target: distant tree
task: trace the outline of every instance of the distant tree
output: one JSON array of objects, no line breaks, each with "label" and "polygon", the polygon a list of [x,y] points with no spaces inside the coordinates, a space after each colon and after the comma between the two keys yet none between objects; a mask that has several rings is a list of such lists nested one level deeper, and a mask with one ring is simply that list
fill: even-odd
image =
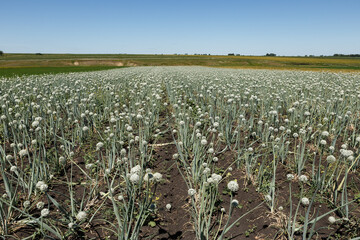
[{"label": "distant tree", "polygon": [[276,54],[274,53],[267,53],[266,56],[276,56]]},{"label": "distant tree", "polygon": [[228,56],[235,56],[235,54],[233,53],[229,53]]},{"label": "distant tree", "polygon": [[42,55],[42,53],[37,53],[34,55]]},{"label": "distant tree", "polygon": [[0,56],[3,56],[4,52],[0,50]]}]

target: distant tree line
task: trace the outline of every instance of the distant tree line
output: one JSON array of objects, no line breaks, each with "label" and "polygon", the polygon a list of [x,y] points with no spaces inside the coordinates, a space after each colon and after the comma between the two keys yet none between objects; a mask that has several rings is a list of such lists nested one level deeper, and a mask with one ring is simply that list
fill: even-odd
[{"label": "distant tree line", "polygon": [[0,50],[0,56],[3,56],[4,52]]},{"label": "distant tree line", "polygon": [[337,57],[360,57],[360,54],[335,54],[332,56]]}]

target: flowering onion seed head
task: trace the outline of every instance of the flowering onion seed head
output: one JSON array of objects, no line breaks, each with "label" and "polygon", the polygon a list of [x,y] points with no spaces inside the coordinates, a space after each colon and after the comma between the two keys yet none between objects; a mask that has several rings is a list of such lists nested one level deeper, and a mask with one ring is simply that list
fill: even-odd
[{"label": "flowering onion seed head", "polygon": [[193,196],[196,194],[196,190],[191,188],[189,189],[188,190],[188,195],[192,197]]},{"label": "flowering onion seed head", "polygon": [[304,197],[301,199],[301,203],[305,206],[309,205],[309,203],[310,203],[308,198]]},{"label": "flowering onion seed head", "polygon": [[85,211],[81,211],[76,215],[76,219],[79,221],[82,221],[86,219],[87,217],[87,213]]},{"label": "flowering onion seed head", "polygon": [[237,180],[232,180],[234,181],[230,181],[227,185],[228,189],[233,192],[237,192],[239,188],[239,186],[237,182],[235,181]]},{"label": "flowering onion seed head", "polygon": [[47,217],[48,216],[50,212],[49,213],[49,209],[45,208],[41,210],[41,217]]},{"label": "flowering onion seed head", "polygon": [[336,159],[333,155],[329,155],[326,159],[328,163],[333,163],[337,160]]}]

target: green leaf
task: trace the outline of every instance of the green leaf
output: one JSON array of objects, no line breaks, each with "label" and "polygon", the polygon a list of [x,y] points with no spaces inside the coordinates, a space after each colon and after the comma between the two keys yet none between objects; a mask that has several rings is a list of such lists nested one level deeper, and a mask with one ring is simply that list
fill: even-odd
[{"label": "green leaf", "polygon": [[147,224],[151,227],[155,227],[156,225],[157,224],[153,221],[151,221]]}]

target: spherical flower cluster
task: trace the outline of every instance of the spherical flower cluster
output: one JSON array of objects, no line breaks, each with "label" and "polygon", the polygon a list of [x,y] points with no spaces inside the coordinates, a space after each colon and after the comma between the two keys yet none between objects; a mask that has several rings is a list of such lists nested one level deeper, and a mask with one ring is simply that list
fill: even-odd
[{"label": "spherical flower cluster", "polygon": [[231,203],[232,206],[235,207],[239,205],[239,204],[238,200],[234,199],[233,199]]},{"label": "spherical flower cluster", "polygon": [[230,181],[227,185],[228,189],[233,192],[237,192],[239,188],[239,186],[236,180],[232,180],[234,181]]},{"label": "spherical flower cluster", "polygon": [[79,221],[82,221],[86,219],[87,217],[87,213],[85,211],[81,211],[76,215],[76,219]]},{"label": "spherical flower cluster", "polygon": [[168,203],[167,205],[166,203],[166,208],[169,212],[170,211],[172,206],[170,206],[172,205]]},{"label": "spherical flower cluster", "polygon": [[207,144],[207,140],[206,139],[202,139],[201,141],[201,145],[206,145]]},{"label": "spherical flower cluster", "polygon": [[28,208],[30,205],[31,204],[30,201],[26,200],[26,202],[25,200],[23,204],[24,208]]},{"label": "spherical flower cluster", "polygon": [[218,184],[222,178],[222,176],[214,173],[207,179],[207,183],[212,184],[210,183]]},{"label": "spherical flower cluster", "polygon": [[299,178],[300,181],[304,183],[308,181],[308,177],[305,175],[300,175]]},{"label": "spherical flower cluster", "polygon": [[68,228],[71,229],[73,228],[75,224],[72,222],[71,221],[68,225]]},{"label": "spherical flower cluster", "polygon": [[140,179],[139,175],[135,173],[133,174],[131,174],[129,180],[134,184],[138,183]]},{"label": "spherical flower cluster", "polygon": [[132,167],[130,171],[130,174],[140,174],[141,170],[141,166],[139,165],[135,165],[137,166]]},{"label": "spherical flower cluster", "polygon": [[267,194],[265,197],[266,202],[267,201],[271,201],[272,199],[271,195]]},{"label": "spherical flower cluster", "polygon": [[45,208],[41,210],[41,217],[47,217],[48,216],[50,212],[49,213],[49,209]]},{"label": "spherical flower cluster", "polygon": [[333,163],[337,160],[336,159],[333,155],[329,155],[326,159],[328,163]]},{"label": "spherical flower cluster", "polygon": [[324,137],[328,137],[329,136],[329,132],[328,131],[324,131],[320,134]]},{"label": "spherical flower cluster", "polygon": [[23,149],[19,151],[20,158],[21,157],[23,157],[28,154],[28,150],[27,149]]},{"label": "spherical flower cluster", "polygon": [[326,139],[325,141],[324,139],[320,141],[321,146],[322,145],[326,145],[327,144]]},{"label": "spherical flower cluster", "polygon": [[36,189],[37,187],[40,191],[44,192],[47,191],[48,187],[48,185],[43,181],[38,181],[36,185]]},{"label": "spherical flower cluster", "polygon": [[331,223],[329,224],[334,224],[336,222],[336,218],[332,216],[331,215],[328,219],[328,221]]},{"label": "spherical flower cluster", "polygon": [[150,171],[148,174],[147,172],[144,176],[144,181],[146,182],[154,180],[153,179],[153,175]]},{"label": "spherical flower cluster", "polygon": [[40,122],[35,120],[32,124],[33,129],[34,128],[38,127],[39,123]]},{"label": "spherical flower cluster", "polygon": [[43,208],[45,205],[45,203],[41,201],[36,204],[37,209],[39,209],[39,210]]},{"label": "spherical flower cluster", "polygon": [[309,205],[309,203],[310,203],[308,198],[304,197],[301,199],[301,203],[305,206]]},{"label": "spherical flower cluster", "polygon": [[66,163],[66,159],[62,156],[60,157],[59,158],[59,164],[64,165]]},{"label": "spherical flower cluster", "polygon": [[99,141],[96,145],[96,149],[97,151],[101,149],[104,145],[104,143],[100,142]]},{"label": "spherical flower cluster", "polygon": [[10,171],[12,172],[16,172],[18,169],[18,167],[16,166],[11,166]]},{"label": "spherical flower cluster", "polygon": [[294,179],[294,175],[292,174],[287,174],[286,177],[287,175],[287,180],[292,181]]},{"label": "spherical flower cluster", "polygon": [[340,152],[344,157],[349,157],[353,155],[354,154],[352,150],[341,149]]},{"label": "spherical flower cluster", "polygon": [[153,177],[156,182],[160,182],[162,179],[162,174],[157,172],[155,173],[154,173]]},{"label": "spherical flower cluster", "polygon": [[188,195],[190,196],[194,196],[196,194],[196,190],[191,188],[189,189],[188,190]]}]

